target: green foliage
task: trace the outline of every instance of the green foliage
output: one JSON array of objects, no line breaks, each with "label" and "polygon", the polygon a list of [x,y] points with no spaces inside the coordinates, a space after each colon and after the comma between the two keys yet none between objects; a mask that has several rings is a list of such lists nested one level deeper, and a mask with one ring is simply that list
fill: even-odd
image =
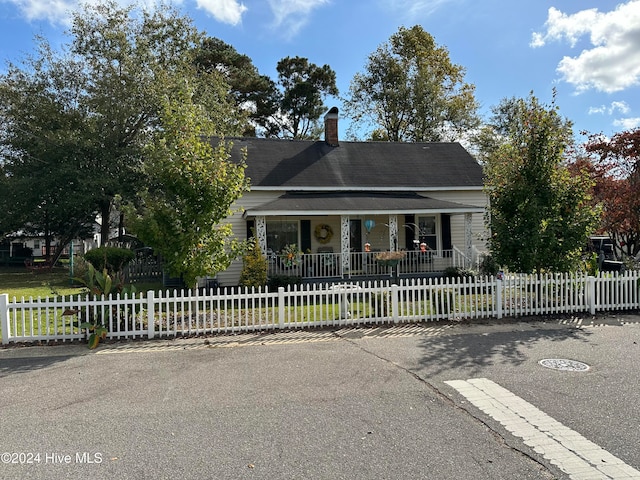
[{"label": "green foliage", "polygon": [[491,253],[497,263],[512,271],[526,273],[548,271],[573,271],[579,267],[582,249],[597,223],[599,213],[590,206],[590,193],[591,182],[586,174],[571,175],[565,163],[564,154],[571,141],[571,126],[569,122],[561,118],[554,103],[549,107],[539,103],[532,94],[527,100],[522,99],[515,102],[505,123],[506,138],[504,142],[487,156],[485,167],[487,193],[490,199],[487,221],[491,234],[489,245]]},{"label": "green foliage", "polygon": [[286,57],[279,61],[276,68],[278,72],[278,83],[284,89],[279,103],[282,120],[279,126],[281,134],[288,138],[301,139],[318,138],[320,129],[316,128],[318,119],[327,110],[323,102],[323,98],[326,94],[337,96],[338,92],[335,73],[328,65],[318,66],[301,57]]},{"label": "green foliage", "polygon": [[0,233],[31,227],[61,240],[60,249],[93,223],[97,213],[102,217],[101,239],[105,245],[111,226],[109,220],[119,198],[130,202],[144,186],[147,180],[142,169],[146,147],[159,125],[159,115],[163,101],[174,96],[180,85],[186,83],[193,86],[196,98],[219,124],[219,133],[237,134],[244,117],[228,107],[227,90],[219,72],[197,72],[193,62],[195,50],[204,36],[193,27],[191,19],[178,15],[175,9],[163,5],[150,9],[121,6],[111,0],[94,4],[85,4],[73,14],[73,21],[69,31],[70,41],[55,53],[44,39],[39,39],[38,51],[21,65],[10,65],[6,74],[0,75],[0,143],[3,153]]},{"label": "green foliage", "polygon": [[46,246],[51,245],[52,237],[58,237],[60,252],[70,239],[82,233],[95,219],[95,192],[88,184],[91,177],[83,163],[86,145],[93,133],[78,99],[83,99],[84,84],[76,63],[55,56],[47,43],[40,38],[39,57],[29,57],[24,66],[11,64],[5,73],[0,76],[0,122],[3,126],[0,133],[2,192],[0,196],[0,232],[18,231],[44,233]]},{"label": "green foliage", "polygon": [[100,340],[106,339],[107,333],[108,331],[106,327],[90,323],[91,322],[83,322],[80,326],[80,328],[84,328],[91,332],[88,339],[88,348],[93,349],[97,348]]},{"label": "green foliage", "polygon": [[244,175],[245,162],[235,163],[229,160],[229,151],[232,145],[222,141],[212,147],[208,139],[215,134],[217,125],[208,116],[207,111],[193,101],[195,92],[186,82],[172,99],[166,99],[159,117],[162,127],[154,132],[153,141],[146,150],[145,172],[150,180],[149,187],[139,192],[137,206],[129,205],[129,220],[131,228],[138,238],[162,256],[165,267],[172,277],[182,277],[187,286],[194,287],[199,276],[212,276],[228,267],[231,261],[246,251],[246,245],[234,238],[231,225],[223,221],[232,214],[231,206],[249,187]]},{"label": "green foliage", "polygon": [[399,141],[426,142],[458,139],[479,124],[477,112],[478,106],[474,94],[475,86],[464,82],[464,68],[451,62],[447,49],[436,45],[434,38],[419,25],[409,28],[401,28],[369,56],[364,73],[358,73],[352,79],[349,90],[350,97],[345,101],[346,112],[354,121],[353,126],[372,125],[372,138]]},{"label": "green foliage", "polygon": [[251,247],[245,255],[243,260],[243,267],[239,283],[241,286],[248,287],[261,287],[267,285],[267,278],[268,262],[265,256],[263,255],[258,242],[253,239]]},{"label": "green foliage", "polygon": [[[125,285],[124,278],[121,273],[110,274],[106,268],[101,271],[96,270],[91,263],[87,263],[85,276],[74,279],[87,288],[90,294],[101,297],[107,297],[113,294],[120,294],[130,296],[135,294],[137,289],[132,285]],[[84,322],[79,325],[80,328],[87,329],[90,334],[88,340],[88,348],[95,349],[98,345],[100,340],[106,338],[108,330],[104,323],[104,319],[100,316],[93,318],[93,321]],[[62,315],[74,315],[78,313],[77,311],[67,311]],[[89,312],[89,317],[92,318],[92,312]]]},{"label": "green foliage", "polygon": [[111,273],[120,272],[124,266],[134,259],[135,255],[133,251],[127,249],[115,247],[99,247],[101,248],[92,249],[85,253],[84,259],[100,271],[105,269]]},{"label": "green foliage", "polygon": [[235,48],[219,39],[207,37],[203,39],[196,51],[194,62],[199,74],[221,73],[229,87],[229,94],[236,108],[247,116],[246,120],[242,121],[240,126],[243,136],[256,136],[256,126],[263,131],[270,132],[278,129],[274,124],[274,116],[277,111],[281,96],[274,81],[265,75],[261,75],[248,56],[238,53]]},{"label": "green foliage", "polygon": [[101,271],[96,270],[92,264],[88,263],[85,275],[74,279],[86,288],[88,292],[94,295],[107,297],[111,294],[124,294],[131,295],[137,292],[133,285],[125,285],[123,273],[119,273],[110,274],[106,268]]},{"label": "green foliage", "polygon": [[500,270],[500,267],[495,260],[491,255],[485,255],[482,259],[479,266],[479,273],[482,275],[492,276],[496,276]]},{"label": "green foliage", "polygon": [[584,264],[583,268],[585,272],[589,275],[593,276],[597,276],[599,272],[598,258],[598,254],[594,252],[589,253],[584,260]]}]

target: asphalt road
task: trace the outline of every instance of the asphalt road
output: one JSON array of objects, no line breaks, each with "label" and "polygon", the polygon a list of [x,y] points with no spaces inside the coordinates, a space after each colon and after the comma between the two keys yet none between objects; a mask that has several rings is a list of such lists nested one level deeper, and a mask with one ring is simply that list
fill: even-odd
[{"label": "asphalt road", "polygon": [[[0,479],[420,479],[566,479],[569,475],[478,408],[446,381],[485,378],[496,383],[611,453],[633,469],[640,470],[640,316],[550,320],[543,322],[509,321],[480,324],[432,324],[416,326],[350,329],[106,344],[90,352],[80,345],[0,349]],[[546,357],[578,360],[591,366],[587,372],[558,371],[542,367],[538,362]]]}]

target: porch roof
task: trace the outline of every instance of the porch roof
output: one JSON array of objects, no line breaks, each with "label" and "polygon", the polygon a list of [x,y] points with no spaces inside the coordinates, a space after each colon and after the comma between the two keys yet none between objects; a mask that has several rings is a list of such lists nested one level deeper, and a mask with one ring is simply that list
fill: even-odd
[{"label": "porch roof", "polygon": [[483,213],[484,207],[462,204],[421,196],[416,193],[400,192],[294,192],[287,192],[276,199],[261,205],[249,208],[245,212],[245,217],[260,216],[300,215],[353,214],[423,214],[446,213],[450,214]]}]

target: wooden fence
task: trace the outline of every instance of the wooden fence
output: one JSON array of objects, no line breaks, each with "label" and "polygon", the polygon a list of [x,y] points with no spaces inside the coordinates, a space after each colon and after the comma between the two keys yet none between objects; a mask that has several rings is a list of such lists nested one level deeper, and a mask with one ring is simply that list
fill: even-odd
[{"label": "wooden fence", "polygon": [[462,319],[498,318],[569,313],[632,310],[640,308],[640,275],[637,270],[620,274],[614,273],[591,277],[584,275],[510,275],[502,279],[491,277],[470,277],[459,279],[406,279],[392,285],[391,281],[302,285],[270,291],[266,289],[212,289],[207,292],[178,291],[148,292],[130,297],[97,298],[86,295],[49,298],[9,299],[7,294],[0,295],[0,325],[3,345],[15,342],[80,340],[86,338],[87,332],[78,326],[84,322],[106,325],[109,338],[154,338],[268,330],[417,322]]}]

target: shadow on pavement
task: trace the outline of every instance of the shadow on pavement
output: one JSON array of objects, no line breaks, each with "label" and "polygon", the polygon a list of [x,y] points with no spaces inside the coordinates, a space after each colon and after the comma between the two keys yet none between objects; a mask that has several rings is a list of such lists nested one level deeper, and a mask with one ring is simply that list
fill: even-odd
[{"label": "shadow on pavement", "polygon": [[518,366],[530,358],[525,351],[538,342],[560,342],[569,339],[573,340],[586,341],[591,334],[588,330],[577,328],[551,328],[547,326],[540,326],[530,325],[525,329],[514,326],[513,330],[491,331],[474,335],[462,334],[446,335],[435,338],[425,338],[419,345],[425,350],[420,362],[422,366],[429,369],[430,373],[437,374],[455,368],[462,368],[467,369],[473,374],[479,373],[488,366],[505,364]]},{"label": "shadow on pavement", "polygon": [[75,355],[58,355],[56,356],[38,356],[24,357],[4,358],[0,359],[0,378],[8,377],[9,376],[38,370],[49,367],[56,364],[64,362],[72,358],[78,357]]}]

